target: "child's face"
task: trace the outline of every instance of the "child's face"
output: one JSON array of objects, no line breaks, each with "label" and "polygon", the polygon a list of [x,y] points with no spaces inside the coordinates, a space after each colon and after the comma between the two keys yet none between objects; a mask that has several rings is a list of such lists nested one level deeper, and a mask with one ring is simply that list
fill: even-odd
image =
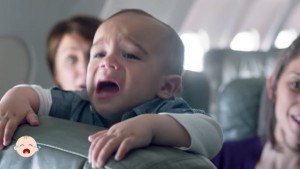
[{"label": "child's face", "polygon": [[160,23],[149,17],[130,13],[126,13],[114,17],[103,23],[97,31],[94,38],[94,43],[91,50],[91,55],[87,73],[87,84],[88,96],[96,110],[104,117],[111,120],[120,120],[123,113],[140,104],[151,99],[158,95],[159,96],[161,91],[164,86],[166,75],[163,66],[166,58],[169,54],[166,48],[167,40],[167,29]]}]

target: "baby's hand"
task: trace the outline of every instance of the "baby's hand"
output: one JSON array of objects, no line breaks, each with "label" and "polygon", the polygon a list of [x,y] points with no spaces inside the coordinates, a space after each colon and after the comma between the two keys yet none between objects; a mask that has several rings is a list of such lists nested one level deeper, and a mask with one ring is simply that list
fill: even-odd
[{"label": "baby's hand", "polygon": [[39,123],[37,116],[34,112],[31,106],[29,100],[25,97],[26,95],[26,91],[25,93],[21,91],[22,89],[12,88],[14,89],[9,90],[2,98],[0,102],[0,150],[1,150],[6,146],[10,144],[13,135],[16,129],[21,123],[28,122],[32,125],[38,125]]},{"label": "baby's hand", "polygon": [[118,123],[111,127],[110,129],[98,132],[96,134],[89,136],[89,140],[91,143],[89,150],[89,161],[92,165],[92,167],[102,167],[106,162],[109,157],[116,151],[115,160],[122,160],[127,152],[128,152],[132,149],[146,146],[150,144],[152,140],[153,134],[150,123],[148,122],[146,118],[141,118],[141,116],[137,116],[137,117]]}]

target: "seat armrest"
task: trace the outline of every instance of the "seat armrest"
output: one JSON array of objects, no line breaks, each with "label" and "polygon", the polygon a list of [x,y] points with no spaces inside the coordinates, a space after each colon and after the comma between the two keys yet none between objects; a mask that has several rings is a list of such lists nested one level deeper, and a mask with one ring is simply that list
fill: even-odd
[{"label": "seat armrest", "polygon": [[[13,138],[11,145],[7,146],[0,154],[0,168],[28,168],[26,169],[34,168],[61,169],[59,168],[78,169],[90,169],[91,167],[88,161],[88,151],[90,144],[88,140],[88,136],[100,130],[103,130],[103,128],[51,117],[46,117],[44,116],[39,118],[40,120],[40,126],[36,127],[30,126],[26,124],[21,125],[17,130]],[[145,148],[133,150],[120,162],[115,161],[112,155],[104,168],[111,169],[165,169],[170,168],[175,169],[184,168],[211,169],[215,168],[211,162],[203,156],[185,152],[175,148],[154,146],[150,146]],[[27,135],[33,137],[40,148],[32,157],[25,158],[18,155],[14,148],[15,145],[18,138]]]}]

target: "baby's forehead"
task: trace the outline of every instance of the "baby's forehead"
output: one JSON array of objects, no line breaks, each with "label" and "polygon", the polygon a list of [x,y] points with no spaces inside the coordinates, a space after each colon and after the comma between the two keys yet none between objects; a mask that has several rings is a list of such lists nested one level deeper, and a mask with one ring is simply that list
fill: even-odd
[{"label": "baby's forehead", "polygon": [[151,45],[153,43],[157,44],[157,46],[162,46],[167,49],[171,45],[170,40],[172,42],[174,34],[170,28],[158,20],[150,16],[137,13],[130,12],[126,12],[112,17],[102,23],[95,34],[94,43],[100,39],[108,39],[112,37],[127,37],[131,38],[135,40],[139,43],[147,43],[147,45]]},{"label": "baby's forehead", "polygon": [[154,18],[154,17],[143,14],[131,12],[126,12],[110,17],[112,18],[109,18],[101,24],[97,32],[103,30],[103,28],[108,28],[106,27],[110,28],[105,30],[107,31],[111,31],[115,27],[121,27],[138,32],[142,32],[145,34],[149,33],[154,34],[160,35],[161,36],[156,36],[152,38],[158,37],[157,38],[164,36],[170,35],[171,31],[165,24]]},{"label": "baby's forehead", "polygon": [[[159,22],[159,21],[150,15],[128,11],[128,12],[119,13],[114,15],[110,17],[102,23],[113,22],[122,22],[122,20],[125,21],[125,20],[128,21],[130,20],[135,22],[136,23],[140,24],[141,23],[145,23],[150,21],[153,22]],[[139,18],[138,19],[138,20],[135,19]],[[142,26],[144,25],[139,25]]]}]

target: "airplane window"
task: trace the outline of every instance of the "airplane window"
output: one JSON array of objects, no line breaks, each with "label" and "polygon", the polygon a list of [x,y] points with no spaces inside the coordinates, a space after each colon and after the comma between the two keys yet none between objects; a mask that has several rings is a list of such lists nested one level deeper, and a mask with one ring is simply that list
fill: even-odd
[{"label": "airplane window", "polygon": [[180,36],[183,42],[185,49],[185,54],[184,52],[185,57],[184,62],[184,69],[194,71],[201,72],[203,69],[203,56],[205,52],[209,49],[210,44],[208,35],[206,31],[202,30],[198,31],[200,32],[194,33],[182,33]]},{"label": "airplane window", "polygon": [[288,29],[280,31],[276,38],[275,42],[274,44],[276,48],[280,49],[287,48],[296,38],[298,34],[296,30],[294,29]]},{"label": "airplane window", "polygon": [[259,35],[257,31],[255,30],[251,30],[249,31],[245,31],[237,33],[233,39],[230,44],[230,48],[233,50],[246,51],[253,51],[258,50],[260,41]]}]

